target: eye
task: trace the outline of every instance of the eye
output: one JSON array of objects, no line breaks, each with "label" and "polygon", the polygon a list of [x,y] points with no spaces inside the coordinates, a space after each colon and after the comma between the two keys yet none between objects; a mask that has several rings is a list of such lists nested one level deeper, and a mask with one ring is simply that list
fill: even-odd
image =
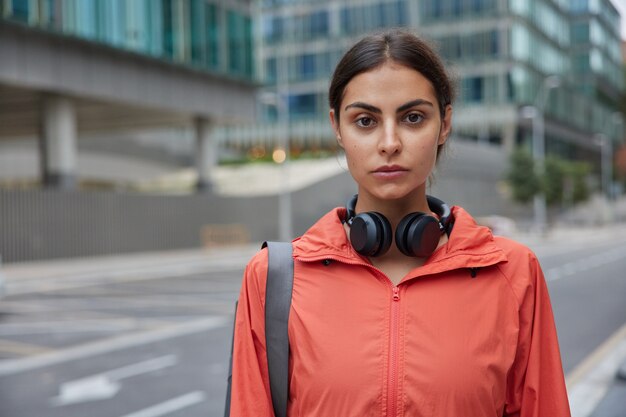
[{"label": "eye", "polygon": [[424,118],[422,114],[416,113],[408,113],[404,118],[405,121],[411,124],[418,124],[422,122]]},{"label": "eye", "polygon": [[372,118],[368,116],[363,116],[358,118],[355,122],[357,126],[361,127],[366,128],[374,126],[375,122],[376,121]]}]

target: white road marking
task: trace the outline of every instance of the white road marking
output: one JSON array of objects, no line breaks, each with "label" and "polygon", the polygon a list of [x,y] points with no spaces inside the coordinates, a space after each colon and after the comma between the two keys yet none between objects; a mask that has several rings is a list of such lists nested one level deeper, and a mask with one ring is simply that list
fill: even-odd
[{"label": "white road marking", "polygon": [[209,261],[204,260],[182,264],[175,264],[156,266],[130,266],[125,269],[102,271],[93,271],[71,274],[65,276],[41,277],[25,279],[7,279],[6,295],[21,295],[33,293],[42,293],[61,290],[75,289],[106,284],[125,282],[132,282],[213,273],[237,271],[245,266],[245,260],[221,260],[217,259]]},{"label": "white road marking", "polygon": [[205,393],[201,391],[195,391],[190,393],[177,397],[133,413],[124,415],[123,417],[160,417],[180,410],[204,401],[206,397]]},{"label": "white road marking", "polygon": [[171,354],[155,358],[123,367],[108,371],[103,373],[108,377],[115,380],[119,380],[142,374],[159,370],[172,366],[178,363],[178,360],[176,355]]},{"label": "white road marking", "polygon": [[81,359],[114,351],[147,344],[163,340],[201,332],[229,325],[233,319],[223,317],[210,317],[141,333],[121,336],[82,345],[62,350],[27,358],[0,361],[0,376],[11,375],[62,363],[77,359]]},{"label": "white road marking", "polygon": [[109,319],[99,320],[67,320],[52,322],[45,321],[29,323],[9,323],[0,325],[0,337],[20,335],[48,334],[53,333],[82,333],[87,332],[102,333],[128,331],[137,329],[141,324],[139,320],[132,318]]},{"label": "white road marking", "polygon": [[24,356],[40,354],[50,352],[55,350],[48,347],[27,343],[19,342],[12,340],[0,339],[0,352],[5,353],[9,353],[13,355]]},{"label": "white road marking", "polygon": [[577,367],[566,376],[566,381],[572,417],[589,417],[608,390],[615,379],[615,371],[626,357],[626,323],[608,339],[583,360]]},{"label": "white road marking", "polygon": [[[607,238],[602,238],[601,240],[591,241],[590,240],[588,235],[583,235],[579,239],[565,238],[562,240],[553,240],[549,243],[545,242],[524,242],[522,239],[520,242],[531,248],[540,259],[570,254],[576,251],[595,249],[604,247],[608,247],[612,248],[626,245],[626,240],[621,239],[617,240],[610,240]],[[606,242],[611,241],[610,245]]]},{"label": "white road marking", "polygon": [[50,399],[51,405],[58,407],[68,405],[108,399],[113,397],[121,390],[121,384],[117,381],[112,380],[104,375],[96,375],[94,376],[68,382],[61,385],[59,389],[59,395]]},{"label": "white road marking", "polygon": [[599,253],[554,267],[546,270],[545,275],[548,282],[556,281],[563,278],[567,277],[605,265],[618,261],[626,259],[626,249],[623,247],[616,247],[608,251]]},{"label": "white road marking", "polygon": [[111,398],[117,394],[121,388],[120,380],[127,378],[163,369],[167,367],[175,365],[178,361],[176,355],[166,355],[101,373],[78,379],[65,382],[59,387],[59,396],[51,398],[50,402],[55,406],[63,406],[67,405]]}]

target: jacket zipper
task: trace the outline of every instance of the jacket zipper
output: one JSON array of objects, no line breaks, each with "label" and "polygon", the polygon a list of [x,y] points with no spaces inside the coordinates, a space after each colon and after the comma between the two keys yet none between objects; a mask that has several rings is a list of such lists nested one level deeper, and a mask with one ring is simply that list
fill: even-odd
[{"label": "jacket zipper", "polygon": [[400,298],[399,291],[399,287],[392,284],[391,314],[390,325],[390,337],[388,373],[387,416],[391,417],[395,417],[397,413],[398,381],[399,343],[398,344],[399,332]]},{"label": "jacket zipper", "polygon": [[311,259],[300,259],[304,262],[314,262],[326,259],[330,259],[347,264],[367,266],[377,272],[390,283],[392,290],[391,307],[390,330],[388,371],[387,404],[387,409],[386,416],[391,417],[395,417],[397,413],[398,381],[398,362],[399,338],[400,292],[399,287],[393,284],[391,280],[379,269],[372,265],[364,262],[357,262],[336,257],[328,256],[323,257],[318,257]]}]

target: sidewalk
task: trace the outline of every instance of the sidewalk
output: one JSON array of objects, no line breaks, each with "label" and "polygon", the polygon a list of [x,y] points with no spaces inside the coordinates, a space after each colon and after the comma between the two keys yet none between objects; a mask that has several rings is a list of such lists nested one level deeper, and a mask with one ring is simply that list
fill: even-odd
[{"label": "sidewalk", "polygon": [[[87,258],[44,261],[4,265],[0,271],[6,280],[6,296],[88,286],[120,281],[154,279],[196,273],[204,273],[213,271],[243,269],[246,263],[260,248],[260,243],[239,246],[116,255]],[[599,347],[571,372],[566,377],[573,417],[613,417],[626,415],[626,382],[616,379],[618,368],[626,362],[626,324]],[[517,233],[511,237],[533,247],[550,245],[560,239],[583,239],[591,244],[602,239],[608,233],[619,233],[626,238],[626,225],[608,228],[594,227],[593,231],[585,229],[554,229],[544,237],[533,234]]]},{"label": "sidewalk", "polygon": [[[82,258],[39,261],[3,265],[0,272],[5,277],[6,283],[5,295],[25,294],[37,291],[49,291],[61,289],[75,288],[120,281],[128,281],[131,274],[133,280],[142,280],[213,271],[243,269],[248,260],[259,250],[261,243],[234,246],[168,251],[135,253]],[[41,286],[44,279],[46,284]]]},{"label": "sidewalk", "polygon": [[[619,370],[626,377],[626,323],[621,328],[602,344],[598,347],[581,363],[573,370],[566,375],[566,381],[572,417],[626,417],[626,380],[618,377]],[[626,223],[615,223],[603,225],[593,225],[581,227],[575,227],[564,224],[554,227],[542,236],[537,233],[518,231],[511,234],[511,238],[525,244],[534,250],[542,249],[542,252],[558,251],[557,243],[561,241],[576,242],[583,242],[590,246],[597,244],[611,236],[620,236],[626,242]]]}]

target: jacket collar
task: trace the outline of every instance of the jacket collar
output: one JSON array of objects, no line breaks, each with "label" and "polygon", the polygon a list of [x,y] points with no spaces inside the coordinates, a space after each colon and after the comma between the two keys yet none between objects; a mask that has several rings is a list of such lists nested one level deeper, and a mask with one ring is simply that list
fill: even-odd
[{"label": "jacket collar", "polygon": [[[507,260],[503,250],[497,245],[490,230],[485,227],[477,225],[474,219],[461,207],[453,206],[452,211],[454,226],[446,244],[440,247],[429,257],[424,265],[414,270],[412,275],[420,276],[438,273],[461,268],[479,268],[494,265]],[[353,264],[371,264],[366,258],[356,253],[352,247],[344,230],[343,221],[345,217],[345,208],[335,208],[320,219],[301,237],[294,241],[294,258],[304,262],[330,259]]]}]

